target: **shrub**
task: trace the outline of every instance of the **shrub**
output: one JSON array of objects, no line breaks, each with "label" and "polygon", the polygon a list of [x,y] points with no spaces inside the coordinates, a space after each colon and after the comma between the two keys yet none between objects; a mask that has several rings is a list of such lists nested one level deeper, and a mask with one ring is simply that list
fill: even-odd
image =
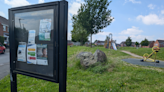
[{"label": "shrub", "polygon": [[4,44],[4,37],[2,36],[0,36],[0,43],[3,44]]}]

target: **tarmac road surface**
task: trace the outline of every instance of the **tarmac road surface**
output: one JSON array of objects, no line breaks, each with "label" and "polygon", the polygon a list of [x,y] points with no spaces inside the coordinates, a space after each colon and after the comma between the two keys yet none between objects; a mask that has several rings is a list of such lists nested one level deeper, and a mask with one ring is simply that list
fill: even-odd
[{"label": "tarmac road surface", "polygon": [[152,66],[157,67],[164,68],[164,61],[159,61],[159,63],[151,62],[143,62],[139,61],[142,59],[127,58],[129,59],[123,59],[123,61],[133,64],[137,65],[148,66]]},{"label": "tarmac road surface", "polygon": [[0,54],[0,80],[6,76],[7,75],[8,75],[10,71],[9,66],[10,66],[9,63],[9,51],[7,48],[5,54]]}]

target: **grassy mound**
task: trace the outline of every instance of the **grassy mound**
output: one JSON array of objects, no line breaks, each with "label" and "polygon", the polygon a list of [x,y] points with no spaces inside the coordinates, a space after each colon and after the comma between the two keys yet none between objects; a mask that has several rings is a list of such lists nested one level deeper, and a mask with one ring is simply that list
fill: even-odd
[{"label": "grassy mound", "polygon": [[[102,47],[94,47],[94,48],[79,46],[75,46],[73,47],[68,47],[68,55],[67,76],[67,92],[119,92],[123,92],[127,91],[132,92],[154,92],[158,91],[159,92],[163,92],[164,90],[164,82],[163,84],[164,78],[163,79],[164,74],[164,68],[149,67],[133,65],[122,61],[121,59],[127,58],[131,56],[126,54],[119,51],[117,51],[106,49]],[[18,75],[18,91],[21,92],[56,92],[60,91],[58,89],[59,85],[55,83],[50,82],[29,77],[21,75]],[[82,68],[80,65],[79,61],[75,59],[76,55],[80,52],[82,51],[86,51],[94,53],[97,49],[101,50],[106,53],[107,57],[107,63],[103,64],[99,64],[95,66],[92,66],[86,69]],[[4,79],[0,80],[0,92],[10,92],[10,79],[7,75]]]}]

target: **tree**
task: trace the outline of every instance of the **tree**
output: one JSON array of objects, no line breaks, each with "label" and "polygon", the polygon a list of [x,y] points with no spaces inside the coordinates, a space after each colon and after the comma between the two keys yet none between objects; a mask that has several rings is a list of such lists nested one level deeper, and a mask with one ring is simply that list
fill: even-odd
[{"label": "tree", "polygon": [[3,46],[4,42],[4,37],[2,36],[0,36],[0,44],[2,44]]},{"label": "tree", "polygon": [[148,46],[149,45],[149,41],[145,38],[141,43],[142,46]]},{"label": "tree", "polygon": [[71,31],[72,37],[72,41],[74,42],[78,41],[82,43],[80,44],[83,45],[87,40],[88,42],[88,37],[89,35],[85,29],[81,26],[80,25],[77,20],[78,20],[77,17],[74,16],[72,19],[73,23],[72,27],[73,25],[73,30]]},{"label": "tree", "polygon": [[132,41],[130,37],[128,37],[125,43],[126,43],[126,46],[131,46],[132,45]]},{"label": "tree", "polygon": [[140,42],[136,42],[135,44],[138,48],[139,43]]},{"label": "tree", "polygon": [[72,35],[72,41],[77,42],[78,40],[81,44],[82,46],[87,40],[88,42],[88,36],[86,31],[85,30],[81,30],[79,31],[74,29],[74,30],[71,31]]},{"label": "tree", "polygon": [[95,43],[97,40],[94,41],[94,42]]},{"label": "tree", "polygon": [[[88,33],[90,34],[91,38],[91,43],[92,41],[92,35],[97,33],[101,31],[100,30],[108,26],[109,24],[110,26],[110,24],[113,19],[110,15],[111,14],[111,10],[109,10],[107,9],[109,5],[111,2],[112,1],[108,2],[108,0],[83,0],[86,2],[83,4],[81,4],[81,6],[79,10],[78,9],[78,13],[77,17],[76,15],[73,16],[77,18],[79,23],[87,32]],[[91,46],[92,48],[92,45]]]}]

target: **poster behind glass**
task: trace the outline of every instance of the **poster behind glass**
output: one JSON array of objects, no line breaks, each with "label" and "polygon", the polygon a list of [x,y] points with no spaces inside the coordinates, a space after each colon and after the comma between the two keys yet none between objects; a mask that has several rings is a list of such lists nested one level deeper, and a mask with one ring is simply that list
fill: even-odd
[{"label": "poster behind glass", "polygon": [[40,74],[53,77],[53,59],[54,61],[53,54],[53,36],[54,30],[53,26],[52,26],[54,22],[53,19],[54,11],[53,9],[49,9],[47,10],[43,10],[27,12],[19,13],[15,13],[15,24],[14,28],[16,45],[17,49],[17,57],[16,68],[22,70],[29,72]]}]

